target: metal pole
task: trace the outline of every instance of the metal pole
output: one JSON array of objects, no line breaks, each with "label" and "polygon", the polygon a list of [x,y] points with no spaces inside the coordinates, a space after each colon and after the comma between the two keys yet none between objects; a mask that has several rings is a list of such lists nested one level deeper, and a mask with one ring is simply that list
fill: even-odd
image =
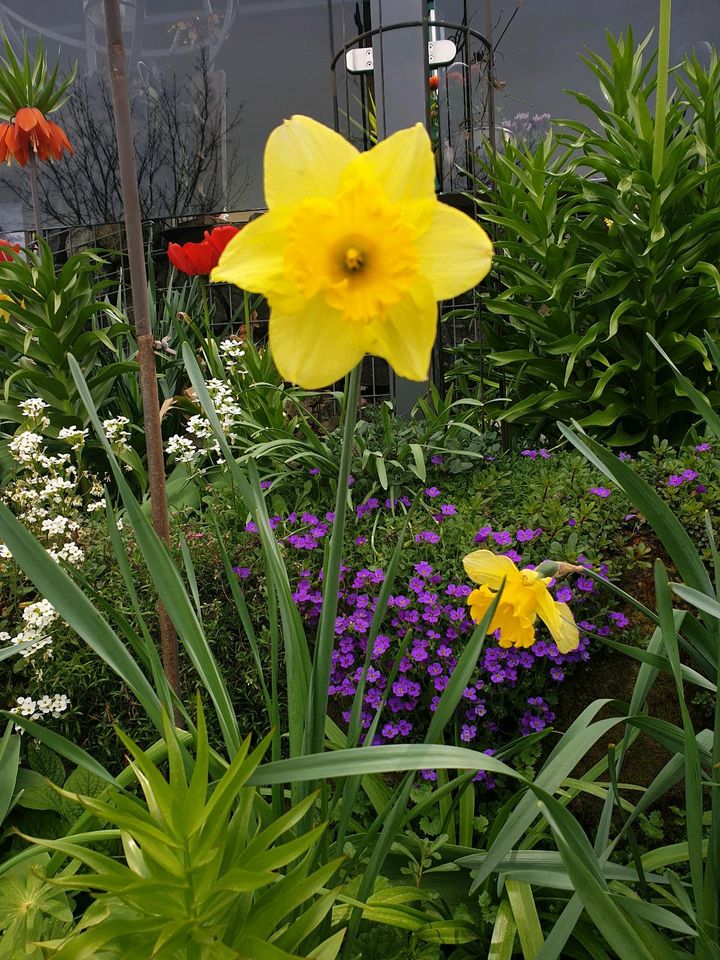
[{"label": "metal pole", "polygon": [[[170,534],[160,413],[154,353],[154,340],[149,319],[147,279],[131,115],[129,99],[127,69],[120,13],[119,0],[104,0],[108,64],[113,103],[131,284],[131,300],[136,337],[145,430],[152,523],[157,535],[169,546]],[[163,605],[158,603],[161,651],[164,670],[171,687],[180,696],[177,634]]]}]

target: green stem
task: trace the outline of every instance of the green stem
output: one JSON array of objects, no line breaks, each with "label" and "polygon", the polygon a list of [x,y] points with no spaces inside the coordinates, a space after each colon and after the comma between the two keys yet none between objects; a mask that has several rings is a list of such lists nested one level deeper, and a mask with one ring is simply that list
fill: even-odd
[{"label": "green stem", "polygon": [[655,121],[652,164],[652,174],[657,186],[664,164],[665,138],[669,68],[671,12],[672,0],[659,0],[659,20],[656,92]]},{"label": "green stem", "polygon": [[41,219],[36,157],[34,151],[30,150],[29,168],[32,204],[35,228],[36,240],[39,241],[43,238],[43,232]]},{"label": "green stem", "polygon": [[347,493],[359,399],[361,366],[359,365],[346,377],[345,403],[342,445],[337,487],[333,526],[324,574],[323,602],[311,672],[308,708],[308,724],[305,735],[304,754],[322,752],[324,744],[324,732],[336,621],[347,506]]},{"label": "green stem", "polygon": [[252,321],[249,300],[249,295],[247,291],[243,290],[243,300],[246,334],[246,340],[249,344],[253,344],[253,340]]}]

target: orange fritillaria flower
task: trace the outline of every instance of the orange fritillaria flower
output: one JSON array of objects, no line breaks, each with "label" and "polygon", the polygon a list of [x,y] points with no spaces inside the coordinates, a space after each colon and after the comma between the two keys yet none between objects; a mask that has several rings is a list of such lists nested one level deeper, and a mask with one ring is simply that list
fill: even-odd
[{"label": "orange fritillaria flower", "polygon": [[17,112],[13,122],[0,124],[0,162],[15,160],[19,165],[24,166],[28,163],[31,150],[36,154],[39,160],[44,161],[51,159],[59,160],[64,150],[74,152],[63,129],[52,121],[48,120],[37,107],[22,107]]}]

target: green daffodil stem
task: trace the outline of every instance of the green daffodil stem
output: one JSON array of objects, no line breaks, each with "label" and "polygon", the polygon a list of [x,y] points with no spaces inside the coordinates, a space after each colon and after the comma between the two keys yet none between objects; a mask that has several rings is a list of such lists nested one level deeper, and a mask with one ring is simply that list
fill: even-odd
[{"label": "green daffodil stem", "polygon": [[335,630],[347,508],[348,488],[361,383],[361,363],[346,376],[343,434],[332,532],[324,570],[323,604],[311,674],[311,686],[308,707],[309,715],[306,733],[305,754],[323,751],[325,723]]},{"label": "green daffodil stem", "polygon": [[[156,534],[169,546],[170,534],[160,413],[154,350],[154,337],[150,326],[145,259],[132,124],[129,101],[126,59],[118,0],[104,0],[108,61],[112,95],[131,283],[131,293],[146,442],[152,521]],[[159,630],[163,667],[169,682],[175,692],[180,695],[178,644],[175,629],[163,605],[158,603]]]},{"label": "green daffodil stem", "polygon": [[666,125],[670,46],[671,12],[672,0],[659,0],[659,18],[655,120],[652,165],[652,174],[657,186],[664,164],[665,134]]}]

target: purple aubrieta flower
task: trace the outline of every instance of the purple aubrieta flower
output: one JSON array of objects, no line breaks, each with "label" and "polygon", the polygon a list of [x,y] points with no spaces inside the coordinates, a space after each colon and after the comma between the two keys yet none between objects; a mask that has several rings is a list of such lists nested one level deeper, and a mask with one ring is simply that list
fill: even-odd
[{"label": "purple aubrieta flower", "polygon": [[618,454],[618,459],[621,461],[628,461],[632,460],[632,457],[630,453],[623,451]]},{"label": "purple aubrieta flower", "polygon": [[704,442],[695,446],[695,452],[702,453],[707,452],[711,450],[711,443]]},{"label": "purple aubrieta flower", "polygon": [[477,726],[464,723],[461,728],[460,739],[464,742],[470,742],[475,739],[477,732]]},{"label": "purple aubrieta flower", "polygon": [[685,469],[681,475],[684,482],[685,481],[691,481],[697,478],[698,472],[694,470],[690,469]]},{"label": "purple aubrieta flower", "polygon": [[577,522],[578,521],[574,518],[569,518],[567,521],[567,525],[571,527],[572,527],[576,526]]},{"label": "purple aubrieta flower", "polygon": [[367,537],[365,536],[360,535],[355,538],[355,544],[359,546],[366,545],[368,541]]},{"label": "purple aubrieta flower", "polygon": [[445,517],[454,515],[457,513],[457,509],[455,505],[447,503],[449,504],[442,504],[440,507],[440,514]]},{"label": "purple aubrieta flower", "polygon": [[260,482],[260,486],[262,490],[266,490],[270,488],[272,484],[273,483],[269,480],[264,480]]},{"label": "purple aubrieta flower", "polygon": [[595,584],[593,580],[589,578],[582,577],[578,577],[576,581],[576,587],[580,590],[586,592],[592,592],[595,588]]},{"label": "purple aubrieta flower", "polygon": [[501,532],[492,533],[491,535],[496,544],[501,546],[505,546],[510,545],[513,541],[512,535],[507,531],[499,531]]},{"label": "purple aubrieta flower", "polygon": [[414,566],[415,573],[421,576],[430,576],[433,572],[433,568],[428,562],[423,560],[418,563]]},{"label": "purple aubrieta flower", "polygon": [[703,484],[697,484],[694,489],[696,493],[701,494],[702,494],[707,492],[707,487]]},{"label": "purple aubrieta flower", "polygon": [[314,468],[310,468],[308,472],[312,476],[316,476],[320,474],[320,469],[317,467],[312,467]]},{"label": "purple aubrieta flower", "polygon": [[500,555],[507,557],[512,560],[516,564],[520,564],[522,561],[522,556],[518,552],[511,548],[503,554]]},{"label": "purple aubrieta flower", "polygon": [[258,533],[258,528],[254,521],[250,520],[245,525],[245,532],[252,533]]},{"label": "purple aubrieta flower", "polygon": [[436,466],[442,465],[445,461],[443,455],[433,455],[431,458],[431,463]]},{"label": "purple aubrieta flower", "polygon": [[539,455],[544,459],[550,459],[552,456],[548,450],[542,447],[539,451]]},{"label": "purple aubrieta flower", "polygon": [[473,538],[473,543],[481,543],[485,542],[488,538],[492,531],[491,526],[482,526],[478,531]]},{"label": "purple aubrieta flower", "polygon": [[414,540],[419,543],[424,542],[432,544],[437,544],[440,540],[440,535],[432,531],[422,531],[414,536]]},{"label": "purple aubrieta flower", "polygon": [[573,599],[574,595],[573,590],[566,585],[557,590],[555,596],[557,601],[563,603],[569,603]]},{"label": "purple aubrieta flower", "polygon": [[681,486],[684,482],[683,476],[676,475],[674,474],[669,477],[667,481],[667,486],[672,487],[677,487]]},{"label": "purple aubrieta flower", "polygon": [[534,460],[537,458],[538,454],[537,450],[525,449],[520,452],[520,455],[528,458]]},{"label": "purple aubrieta flower", "polygon": [[598,497],[603,498],[607,498],[611,496],[611,490],[607,488],[603,487],[593,487],[589,489],[590,493]]},{"label": "purple aubrieta flower", "polygon": [[423,779],[427,781],[434,782],[437,780],[437,772],[432,769],[424,769],[420,771]]},{"label": "purple aubrieta flower", "polygon": [[529,542],[533,540],[536,535],[540,535],[541,530],[536,531],[527,527],[526,529],[518,529],[516,533],[516,538],[518,542]]},{"label": "purple aubrieta flower", "polygon": [[435,498],[441,496],[441,491],[437,487],[433,486],[425,489],[424,494],[430,498]]},{"label": "purple aubrieta flower", "polygon": [[251,568],[247,567],[241,567],[235,566],[231,568],[235,574],[241,579],[246,579],[250,577],[252,573]]}]

